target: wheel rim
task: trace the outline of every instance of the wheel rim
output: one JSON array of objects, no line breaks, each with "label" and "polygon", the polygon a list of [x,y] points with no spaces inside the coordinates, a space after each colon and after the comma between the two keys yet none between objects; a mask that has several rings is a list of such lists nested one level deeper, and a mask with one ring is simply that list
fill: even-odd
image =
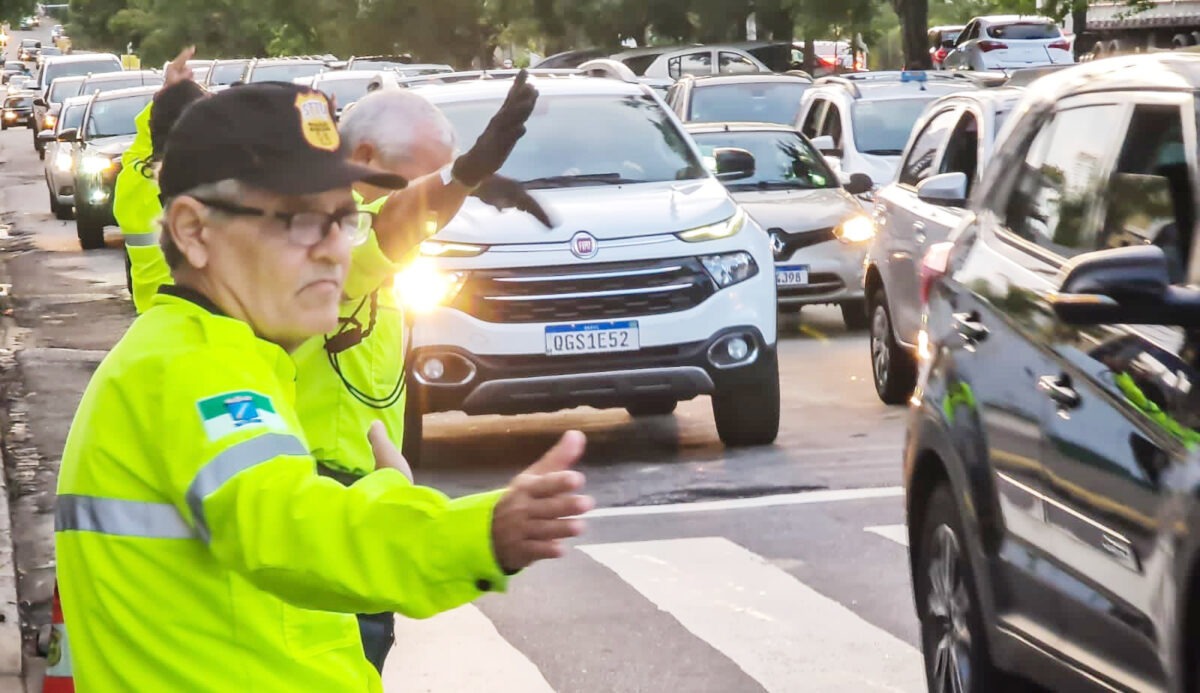
[{"label": "wheel rim", "polygon": [[927,598],[925,626],[927,633],[927,643],[932,646],[933,658],[932,684],[934,693],[971,693],[971,654],[972,638],[968,619],[971,609],[971,602],[965,579],[959,542],[952,529],[945,525],[940,525],[933,535],[932,558],[928,567],[929,589]]},{"label": "wheel rim", "polygon": [[890,332],[890,324],[885,307],[881,304],[876,306],[872,318],[872,324],[870,340],[874,376],[876,382],[881,389],[886,387],[890,364],[890,353],[887,341],[887,336]]}]

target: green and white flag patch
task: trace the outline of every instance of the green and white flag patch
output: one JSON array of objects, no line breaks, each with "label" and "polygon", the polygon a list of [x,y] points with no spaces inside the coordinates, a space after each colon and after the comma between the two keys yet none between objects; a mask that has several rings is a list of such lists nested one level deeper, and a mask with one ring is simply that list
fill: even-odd
[{"label": "green and white flag patch", "polygon": [[221,395],[201,400],[197,404],[208,438],[214,441],[238,431],[261,427],[280,432],[288,432],[288,425],[277,413],[271,399],[259,393],[248,391],[240,391]]}]

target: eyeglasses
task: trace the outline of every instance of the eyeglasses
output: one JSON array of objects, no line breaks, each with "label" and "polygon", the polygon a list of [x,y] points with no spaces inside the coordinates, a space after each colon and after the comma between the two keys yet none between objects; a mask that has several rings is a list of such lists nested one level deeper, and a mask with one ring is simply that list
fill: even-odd
[{"label": "eyeglasses", "polygon": [[357,210],[332,214],[312,211],[294,212],[269,211],[259,208],[240,205],[226,201],[195,198],[204,205],[227,214],[246,216],[259,216],[281,220],[286,226],[288,241],[299,246],[311,247],[323,241],[330,233],[334,224],[348,237],[353,245],[360,245],[366,241],[374,224],[375,213]]}]

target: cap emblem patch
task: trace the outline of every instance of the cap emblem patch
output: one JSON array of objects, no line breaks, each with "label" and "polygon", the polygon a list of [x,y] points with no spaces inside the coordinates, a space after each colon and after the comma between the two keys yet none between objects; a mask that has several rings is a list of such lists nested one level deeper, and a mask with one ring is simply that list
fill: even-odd
[{"label": "cap emblem patch", "polygon": [[331,116],[328,103],[323,94],[310,92],[299,94],[296,99],[296,107],[300,116],[301,131],[305,139],[312,147],[328,151],[336,151],[340,145],[340,138],[334,122]]}]

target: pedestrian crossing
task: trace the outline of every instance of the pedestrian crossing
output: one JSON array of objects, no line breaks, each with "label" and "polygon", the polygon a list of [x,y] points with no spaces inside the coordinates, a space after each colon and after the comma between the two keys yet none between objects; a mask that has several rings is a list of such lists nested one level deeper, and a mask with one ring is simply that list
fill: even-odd
[{"label": "pedestrian crossing", "polygon": [[[426,621],[397,620],[397,641],[383,675],[387,693],[603,691],[643,691],[900,692],[925,690],[922,659],[912,637],[899,637],[856,611],[858,600],[838,600],[795,577],[785,561],[770,561],[723,535],[581,544],[563,560],[538,565],[513,580],[509,595],[494,595]],[[853,540],[889,556],[883,570],[907,570],[906,532],[903,525],[864,526]],[[895,595],[911,609],[911,592]]]}]

